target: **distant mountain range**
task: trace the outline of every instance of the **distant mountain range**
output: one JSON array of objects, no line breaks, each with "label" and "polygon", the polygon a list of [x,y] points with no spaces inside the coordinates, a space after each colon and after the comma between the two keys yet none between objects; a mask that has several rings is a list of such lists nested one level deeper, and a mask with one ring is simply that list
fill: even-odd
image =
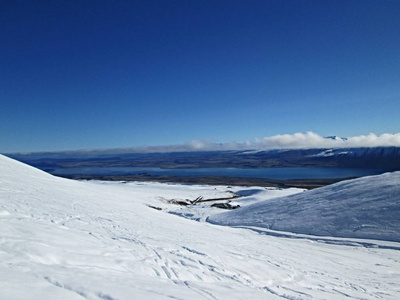
[{"label": "distant mountain range", "polygon": [[[105,167],[122,166],[173,168],[212,168],[219,167],[252,168],[297,167],[337,167],[370,168],[392,170],[400,170],[400,147],[376,147],[374,148],[339,148],[317,149],[273,150],[210,151],[154,153],[132,153],[114,154],[110,153],[104,154],[99,153],[90,155],[86,154],[50,153],[8,154],[8,156],[44,170],[56,168],[85,167]],[[330,137],[335,139],[338,137]]]}]

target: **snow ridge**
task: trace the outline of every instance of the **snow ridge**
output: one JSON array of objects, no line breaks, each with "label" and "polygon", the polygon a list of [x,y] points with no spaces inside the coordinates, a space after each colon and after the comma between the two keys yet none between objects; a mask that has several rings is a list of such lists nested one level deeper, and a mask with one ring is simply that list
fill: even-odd
[{"label": "snow ridge", "polygon": [[208,221],[214,224],[237,226],[256,226],[281,231],[322,236],[374,239],[400,242],[400,172],[393,172],[380,175],[367,177],[341,182],[325,187],[286,197],[263,201],[233,212],[210,216]]}]

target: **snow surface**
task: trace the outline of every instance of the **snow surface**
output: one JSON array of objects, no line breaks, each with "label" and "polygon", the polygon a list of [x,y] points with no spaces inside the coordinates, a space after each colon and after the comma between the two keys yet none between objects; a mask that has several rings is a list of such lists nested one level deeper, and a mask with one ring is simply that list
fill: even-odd
[{"label": "snow surface", "polygon": [[[400,250],[326,244],[307,239],[291,239],[260,234],[250,230],[218,226],[203,222],[195,222],[166,212],[177,208],[166,200],[175,199],[195,199],[200,195],[206,198],[229,197],[231,188],[224,187],[171,185],[155,183],[115,183],[74,181],[58,178],[0,155],[0,299],[246,299],[342,299],[348,297],[358,299],[398,299],[400,295]],[[246,197],[258,197],[250,187]],[[269,190],[276,197],[280,190]],[[240,190],[245,193],[245,188],[232,187]],[[265,196],[268,190],[258,193]]]},{"label": "snow surface", "polygon": [[[229,190],[239,196],[241,197],[229,201],[232,205],[239,205],[241,208],[261,201],[290,195],[305,191],[305,189],[293,188],[281,189],[272,187],[268,188],[262,187],[241,187],[236,186],[232,187],[229,187]],[[220,200],[220,201],[201,203],[194,205],[182,207],[176,209],[169,207],[169,212],[186,218],[198,221],[202,221],[204,222],[208,220],[210,216],[221,213],[221,209],[212,207],[212,203],[226,203],[228,201]]]},{"label": "snow surface", "polygon": [[322,236],[375,239],[400,242],[400,172],[394,172],[351,180],[341,182],[321,188],[285,197],[259,202],[234,212],[209,216],[208,221],[212,223],[235,226],[240,225],[262,227],[274,230]]}]

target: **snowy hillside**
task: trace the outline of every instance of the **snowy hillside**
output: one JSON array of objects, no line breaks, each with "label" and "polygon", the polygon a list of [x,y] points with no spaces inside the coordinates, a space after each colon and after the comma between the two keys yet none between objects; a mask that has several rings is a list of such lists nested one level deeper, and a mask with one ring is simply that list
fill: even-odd
[{"label": "snowy hillside", "polygon": [[323,236],[376,239],[400,242],[400,172],[394,172],[375,176],[370,176],[338,183],[325,187],[286,197],[260,202],[228,214],[220,214],[209,217],[208,221],[215,224],[257,226],[282,231]]},{"label": "snowy hillside", "polygon": [[[400,295],[400,251],[391,249],[369,248],[358,246],[333,245],[304,239],[290,239],[258,234],[246,229],[239,229],[192,221],[166,212],[177,207],[167,201],[173,199],[220,198],[228,197],[231,193],[228,187],[189,186],[152,183],[124,183],[80,182],[58,178],[0,155],[0,299],[238,299],[341,299],[345,297],[359,299],[398,299]],[[279,195],[279,190],[273,190],[275,196]]]},{"label": "snowy hillside", "polygon": [[308,156],[313,157],[323,157],[342,156],[340,157],[346,156],[355,159],[359,158],[372,159],[392,158],[394,160],[398,159],[400,155],[400,147],[374,147],[372,148],[338,148],[326,149],[316,154],[310,155]]}]

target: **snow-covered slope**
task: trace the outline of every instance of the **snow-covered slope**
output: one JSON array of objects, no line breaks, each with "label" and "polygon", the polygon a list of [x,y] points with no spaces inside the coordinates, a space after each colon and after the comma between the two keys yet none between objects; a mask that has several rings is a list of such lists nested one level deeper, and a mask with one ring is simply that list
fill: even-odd
[{"label": "snow-covered slope", "polygon": [[0,299],[245,299],[341,299],[345,297],[369,299],[398,299],[400,295],[400,251],[396,250],[335,245],[304,240],[295,240],[263,235],[247,230],[224,227],[184,219],[149,207],[148,205],[164,208],[171,206],[164,199],[194,199],[200,195],[209,198],[228,196],[227,187],[187,186],[147,183],[126,183],[79,182],[54,177],[0,155]]},{"label": "snow-covered slope", "polygon": [[400,155],[400,147],[372,147],[370,148],[338,148],[324,149],[322,152],[308,156],[313,157],[319,157],[346,156],[352,158],[364,158],[369,160],[374,159],[391,158],[394,160],[398,159]]},{"label": "snow-covered slope", "polygon": [[260,202],[228,214],[221,214],[210,216],[208,220],[215,224],[257,226],[282,231],[323,236],[376,239],[400,242],[400,172],[394,172],[375,176],[371,176],[342,182],[291,196]]}]

